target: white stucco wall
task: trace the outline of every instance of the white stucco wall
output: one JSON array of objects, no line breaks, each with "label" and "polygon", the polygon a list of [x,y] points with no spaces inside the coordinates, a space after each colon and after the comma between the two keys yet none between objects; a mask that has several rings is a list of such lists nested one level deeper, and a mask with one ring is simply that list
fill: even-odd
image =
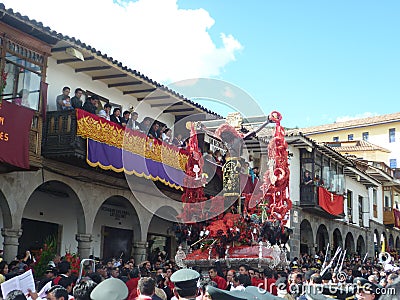
[{"label": "white stucco wall", "polygon": [[62,225],[61,242],[61,253],[64,254],[66,249],[71,250],[71,252],[75,252],[78,244],[75,238],[77,232],[77,219],[79,216],[68,198],[62,198],[53,196],[46,193],[39,192],[35,192],[31,197],[24,210],[23,218],[25,218],[33,220],[49,222]]},{"label": "white stucco wall", "polygon": [[123,95],[122,92],[115,88],[108,88],[107,85],[100,81],[93,81],[91,77],[82,73],[75,73],[74,69],[66,65],[58,64],[55,59],[49,58],[48,63],[47,76],[46,80],[49,85],[48,88],[48,110],[52,111],[56,110],[56,105],[55,100],[57,96],[61,94],[64,86],[69,86],[71,89],[70,97],[73,98],[75,89],[79,87],[84,90],[88,90],[108,99],[113,103],[117,103],[122,105],[122,110],[128,110],[132,105],[139,114],[139,122],[146,116],[148,116],[163,122],[170,127],[173,125],[175,119],[172,114],[162,114],[162,109],[156,108],[151,108],[149,104],[144,101],[139,102],[136,98],[130,95]]},{"label": "white stucco wall", "polygon": [[[93,251],[92,253],[96,256],[101,257],[102,251],[102,227],[104,226],[123,229],[132,230],[134,226],[138,226],[138,220],[134,212],[133,208],[124,208],[119,206],[107,205],[102,206],[98,212],[93,226],[93,231],[92,235],[93,239],[92,245]],[[125,211],[130,214],[123,218],[119,218],[112,216],[110,212],[102,209],[103,207],[106,208],[120,210]]]},{"label": "white stucco wall", "polygon": [[293,153],[293,156],[289,158],[290,182],[289,180],[290,196],[290,197],[293,203],[294,204],[299,205],[300,199],[300,182],[301,178],[300,165],[300,150],[297,148],[290,146],[289,147],[289,153]]},{"label": "white stucco wall", "polygon": [[[358,204],[358,197],[361,196],[364,198],[364,205],[369,202],[369,192],[367,188],[365,186],[358,182],[346,176],[345,178],[346,184],[346,188],[347,190],[351,190],[353,192],[352,207],[352,219],[356,226],[359,226],[359,216],[360,214]],[[372,212],[370,208],[370,207],[366,208],[368,209],[364,208],[364,211],[369,211],[369,213],[365,213],[363,217],[364,226],[369,226],[368,221]],[[345,212],[347,215],[347,199],[345,202]]]}]

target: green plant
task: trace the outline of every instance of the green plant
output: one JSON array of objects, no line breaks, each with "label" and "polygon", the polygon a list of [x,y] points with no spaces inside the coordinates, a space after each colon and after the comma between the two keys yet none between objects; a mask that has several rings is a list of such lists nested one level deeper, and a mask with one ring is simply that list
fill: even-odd
[{"label": "green plant", "polygon": [[57,246],[56,237],[52,236],[48,236],[50,237],[47,237],[43,246],[44,247],[39,250],[38,256],[36,259],[36,263],[34,267],[34,274],[36,278],[39,278],[43,276],[48,267],[49,262],[53,260],[53,259],[56,254],[56,250]]}]

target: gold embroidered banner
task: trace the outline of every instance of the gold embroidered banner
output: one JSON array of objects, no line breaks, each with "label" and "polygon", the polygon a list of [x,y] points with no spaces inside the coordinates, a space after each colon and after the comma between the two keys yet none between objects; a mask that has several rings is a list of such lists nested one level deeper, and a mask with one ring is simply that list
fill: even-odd
[{"label": "gold embroidered banner", "polygon": [[89,113],[83,110],[76,109],[77,123],[77,135],[86,138],[133,153],[154,161],[167,165],[176,169],[184,171],[189,155],[188,151],[164,143],[158,140],[151,139],[141,132],[127,129],[98,116]]}]

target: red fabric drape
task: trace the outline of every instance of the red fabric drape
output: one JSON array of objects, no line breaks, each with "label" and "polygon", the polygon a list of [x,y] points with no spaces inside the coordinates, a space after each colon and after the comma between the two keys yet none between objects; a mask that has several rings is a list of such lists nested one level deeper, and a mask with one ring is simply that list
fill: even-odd
[{"label": "red fabric drape", "polygon": [[26,169],[29,169],[29,135],[34,111],[28,108],[4,101],[3,102],[0,111],[0,162],[4,162],[12,165]]},{"label": "red fabric drape", "polygon": [[330,192],[324,188],[322,187],[318,187],[318,190],[319,204],[324,210],[333,215],[339,215],[343,213],[344,211],[344,197],[341,195],[337,195]]},{"label": "red fabric drape", "polygon": [[394,213],[395,225],[395,227],[400,228],[400,211],[396,209],[393,209]]}]

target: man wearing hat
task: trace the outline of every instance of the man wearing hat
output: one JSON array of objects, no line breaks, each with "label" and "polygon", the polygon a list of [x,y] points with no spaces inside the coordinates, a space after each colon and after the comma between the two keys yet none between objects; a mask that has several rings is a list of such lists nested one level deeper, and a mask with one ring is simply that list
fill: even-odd
[{"label": "man wearing hat", "polygon": [[125,300],[128,296],[128,288],[122,280],[115,278],[110,278],[103,281],[94,288],[90,295],[90,299],[95,300]]},{"label": "man wearing hat", "polygon": [[195,300],[198,292],[198,283],[200,276],[198,272],[191,269],[182,269],[177,271],[171,275],[170,279],[174,284],[174,291],[177,296],[179,300]]},{"label": "man wearing hat", "polygon": [[356,295],[357,299],[362,300],[374,300],[379,299],[380,295],[379,291],[380,291],[381,287],[375,283],[371,282],[366,279],[362,277],[358,277],[353,280],[353,282],[356,286]]}]

